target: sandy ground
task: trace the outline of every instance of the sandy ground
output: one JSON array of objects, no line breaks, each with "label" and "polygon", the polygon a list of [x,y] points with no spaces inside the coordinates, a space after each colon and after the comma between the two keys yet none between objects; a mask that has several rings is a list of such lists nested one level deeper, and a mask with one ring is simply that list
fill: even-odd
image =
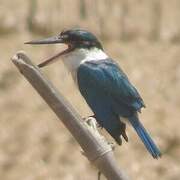
[{"label": "sandy ground", "polygon": [[[58,119],[24,78],[19,73],[10,60],[17,50],[25,50],[35,63],[39,63],[45,58],[60,50],[61,46],[37,47],[25,46],[22,42],[36,38],[38,38],[26,33],[21,35],[2,36],[0,45],[1,57],[0,80],[0,110],[1,114],[0,127],[0,179],[7,180],[73,180],[77,179],[82,180],[91,180],[97,178],[97,170],[91,166],[84,156],[82,156],[80,147]],[[167,43],[152,43],[142,40],[134,42],[106,42],[105,45],[106,52],[119,63],[140,92],[146,104],[147,108],[143,110],[140,117],[146,127],[150,132],[162,151],[163,155],[161,159],[155,160],[149,155],[135,133],[129,125],[128,127],[129,143],[124,142],[122,146],[116,148],[115,155],[120,165],[132,179],[145,180],[178,180],[180,176],[180,133],[179,129],[180,125],[180,117],[179,113],[180,109],[180,98],[179,94],[180,84],[180,46]],[[87,106],[73,84],[71,78],[61,62],[60,61],[55,64],[48,67],[43,70],[47,76],[73,105],[80,114],[84,117],[91,113]],[[107,135],[107,139],[112,139]]]}]

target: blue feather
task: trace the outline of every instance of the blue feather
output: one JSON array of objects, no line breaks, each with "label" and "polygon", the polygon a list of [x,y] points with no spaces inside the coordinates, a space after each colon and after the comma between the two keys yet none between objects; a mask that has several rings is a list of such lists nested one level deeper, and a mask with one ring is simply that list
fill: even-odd
[{"label": "blue feather", "polygon": [[135,115],[129,118],[128,118],[131,124],[134,128],[142,141],[147,149],[153,157],[157,159],[157,158],[161,157],[161,153],[157,146],[156,146],[154,142],[147,131],[146,130],[142,124],[139,120],[137,114],[135,114]]},{"label": "blue feather", "polygon": [[112,99],[108,94],[104,93],[94,81],[89,81],[91,80],[87,79],[87,76],[90,77],[89,75],[89,71],[84,70],[86,69],[81,69],[78,74],[78,80],[79,88],[81,93],[92,110],[94,112],[96,119],[101,127],[104,127],[111,135],[117,142],[119,144],[121,144],[120,135],[121,135],[120,126],[121,128],[121,123],[119,120],[119,118],[118,113],[113,112],[112,109],[112,103],[113,103]]},{"label": "blue feather", "polygon": [[119,119],[122,117],[128,118],[134,128],[148,150],[154,158],[158,158],[161,154],[159,150],[149,135],[140,122],[135,114],[137,114],[137,111],[140,111],[142,107],[146,107],[143,101],[135,87],[130,83],[127,77],[121,69],[111,59],[107,59],[103,60],[86,62],[80,65],[77,72],[77,77],[79,89],[82,95],[94,113],[97,120],[99,124],[107,130],[111,136],[115,139],[118,144],[121,144],[121,140],[120,136],[122,135],[126,141],[128,140],[125,131],[125,124]]}]

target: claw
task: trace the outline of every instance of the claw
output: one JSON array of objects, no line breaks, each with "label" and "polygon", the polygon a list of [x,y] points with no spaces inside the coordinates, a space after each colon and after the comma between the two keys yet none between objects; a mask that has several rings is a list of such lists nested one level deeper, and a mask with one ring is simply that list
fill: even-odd
[{"label": "claw", "polygon": [[90,115],[92,116],[84,117],[83,120],[89,119],[87,118],[92,118],[96,119],[95,115]]},{"label": "claw", "polygon": [[99,122],[97,120],[95,115],[90,115],[92,116],[84,117],[83,120],[87,120],[88,118],[92,118],[96,119],[97,124],[97,128],[101,128],[102,130],[103,126],[104,125],[99,124]]},{"label": "claw", "polygon": [[128,137],[126,133],[126,124],[122,122],[121,123],[121,127],[120,128],[122,137],[124,138],[127,143],[128,141]]},{"label": "claw", "polygon": [[125,131],[121,133],[123,134],[122,135],[126,142],[128,142],[128,137]]},{"label": "claw", "polygon": [[120,136],[116,138],[115,137],[116,142],[120,145],[122,145],[122,140]]}]

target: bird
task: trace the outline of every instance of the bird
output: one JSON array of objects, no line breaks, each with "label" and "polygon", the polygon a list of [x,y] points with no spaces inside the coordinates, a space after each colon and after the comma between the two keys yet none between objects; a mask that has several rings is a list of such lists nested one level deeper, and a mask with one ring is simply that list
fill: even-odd
[{"label": "bird", "polygon": [[[151,154],[153,158],[157,159],[161,157],[161,152],[140,120],[138,115],[145,106],[144,101],[135,87],[121,68],[120,65],[106,54],[101,42],[94,34],[84,29],[68,29],[63,31],[58,35],[43,39],[26,42],[25,44],[37,45],[46,44],[64,44],[68,47],[59,53],[49,58],[38,65],[41,68],[55,62],[60,57],[70,73],[81,94],[84,98],[94,115],[93,115],[97,121],[100,127],[104,128],[114,139],[120,146],[122,143],[122,136],[126,142],[128,141],[128,137],[126,133],[126,121],[130,123],[132,126],[150,154]],[[127,119],[124,123],[124,118]]]}]

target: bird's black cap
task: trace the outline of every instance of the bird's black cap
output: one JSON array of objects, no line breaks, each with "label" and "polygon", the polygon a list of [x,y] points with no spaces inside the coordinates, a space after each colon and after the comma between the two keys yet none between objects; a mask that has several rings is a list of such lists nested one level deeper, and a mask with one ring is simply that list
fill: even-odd
[{"label": "bird's black cap", "polygon": [[39,67],[43,67],[53,62],[54,58],[55,60],[56,58],[71,52],[72,51],[76,49],[81,48],[88,49],[96,47],[96,48],[104,50],[100,42],[95,35],[90,32],[86,30],[80,29],[69,29],[71,30],[62,31],[59,35],[55,36],[40,40],[35,40],[24,43],[27,44],[37,45],[48,44],[55,44],[62,43],[68,45],[68,48],[65,50],[48,59],[39,65]]}]

